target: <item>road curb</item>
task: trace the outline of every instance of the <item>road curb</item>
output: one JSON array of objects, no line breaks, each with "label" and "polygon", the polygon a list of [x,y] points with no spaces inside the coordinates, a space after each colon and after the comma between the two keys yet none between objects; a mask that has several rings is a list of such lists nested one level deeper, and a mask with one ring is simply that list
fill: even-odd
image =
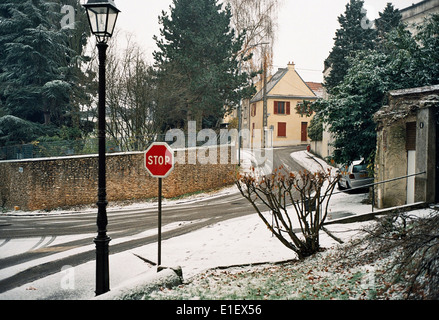
[{"label": "road curb", "polygon": [[415,210],[428,208],[430,206],[424,202],[420,202],[418,203],[412,204],[384,209],[378,210],[374,212],[365,213],[333,220],[325,222],[324,225],[341,224],[347,224],[351,223],[368,221],[373,220],[378,216],[383,215],[390,214],[398,212],[405,212]]},{"label": "road curb", "polygon": [[93,298],[92,300],[128,300],[135,299],[144,294],[148,294],[163,287],[170,288],[177,286],[183,283],[181,268],[166,268],[158,272],[152,271],[144,273],[125,282],[111,291]]}]

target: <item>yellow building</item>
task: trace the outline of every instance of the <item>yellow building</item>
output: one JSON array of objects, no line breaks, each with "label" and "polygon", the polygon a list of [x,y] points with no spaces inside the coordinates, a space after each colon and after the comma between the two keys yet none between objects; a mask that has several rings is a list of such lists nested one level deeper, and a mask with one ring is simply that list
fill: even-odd
[{"label": "yellow building", "polygon": [[[318,98],[297,72],[293,63],[289,63],[287,68],[280,68],[267,82],[265,91],[263,87],[250,101],[250,133],[252,137],[256,137],[257,132],[266,132],[266,141],[265,146],[269,147],[288,146],[302,144],[308,144],[310,141],[308,137],[308,128],[312,117],[302,116],[296,112],[296,106],[305,100],[309,101],[313,101]],[[266,98],[266,112],[264,112],[264,94]]]}]

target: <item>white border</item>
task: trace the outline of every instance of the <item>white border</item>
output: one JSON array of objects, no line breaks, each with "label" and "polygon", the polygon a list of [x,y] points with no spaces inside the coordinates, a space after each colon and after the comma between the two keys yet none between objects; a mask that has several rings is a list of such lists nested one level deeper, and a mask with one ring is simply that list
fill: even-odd
[{"label": "white border", "polygon": [[[174,169],[175,165],[175,160],[174,151],[167,143],[163,142],[157,142],[152,144],[148,147],[148,148],[144,153],[143,161],[143,165],[144,167],[150,175],[154,178],[166,178],[171,174]],[[165,146],[172,156],[172,166],[166,175],[162,176],[153,175],[146,165],[146,155],[150,150],[152,148],[157,146]]]}]

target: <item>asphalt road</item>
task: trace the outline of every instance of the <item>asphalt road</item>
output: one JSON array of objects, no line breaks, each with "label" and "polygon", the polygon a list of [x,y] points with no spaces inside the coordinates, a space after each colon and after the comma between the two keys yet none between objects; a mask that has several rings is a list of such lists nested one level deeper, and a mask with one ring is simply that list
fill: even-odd
[{"label": "asphalt road", "polygon": [[[95,253],[93,239],[96,234],[96,212],[70,213],[59,215],[29,216],[0,216],[0,270],[29,263],[29,267],[18,273],[8,277],[0,277],[0,293],[60,271],[63,266],[68,265],[73,267],[95,259]],[[163,206],[162,223],[163,227],[162,240],[182,235],[218,222],[255,213],[250,203],[238,193],[231,192],[227,194],[193,202],[184,200]],[[157,227],[157,205],[145,208],[127,209],[116,209],[108,208],[108,235],[113,239],[110,243],[110,254],[116,253],[152,243],[157,242],[157,235],[154,231]],[[272,167],[276,168],[282,165],[292,171],[298,171],[303,169],[290,156],[291,152],[303,150],[303,146],[298,147],[280,148],[274,150]],[[40,264],[33,265],[32,261],[76,248],[82,248],[79,253]],[[12,254],[2,254],[2,249],[19,242],[26,242],[29,246]],[[174,226],[167,230],[165,226]]]}]

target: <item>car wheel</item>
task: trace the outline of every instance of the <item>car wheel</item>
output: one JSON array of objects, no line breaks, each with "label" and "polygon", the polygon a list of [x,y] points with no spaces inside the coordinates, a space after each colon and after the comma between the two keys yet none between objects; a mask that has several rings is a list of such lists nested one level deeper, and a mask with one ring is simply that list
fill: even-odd
[{"label": "car wheel", "polygon": [[342,186],[340,182],[338,182],[338,189],[342,191],[345,190],[346,190],[346,188]]}]

